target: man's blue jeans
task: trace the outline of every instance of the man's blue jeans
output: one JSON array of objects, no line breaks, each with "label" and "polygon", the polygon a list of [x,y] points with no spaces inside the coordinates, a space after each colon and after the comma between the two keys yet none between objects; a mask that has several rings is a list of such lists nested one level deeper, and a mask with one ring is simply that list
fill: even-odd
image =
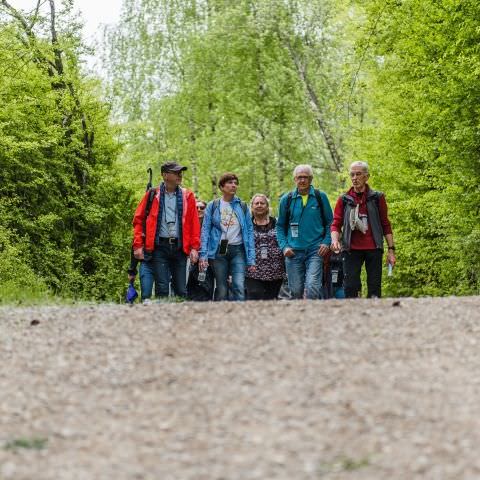
[{"label": "man's blue jeans", "polygon": [[162,244],[155,247],[150,260],[142,262],[140,270],[140,279],[142,300],[150,298],[152,294],[153,284],[155,281],[155,295],[158,297],[168,297],[169,293],[169,284],[171,279],[175,295],[182,297],[186,297],[186,277],[187,255],[174,244]]},{"label": "man's blue jeans", "polygon": [[305,291],[307,299],[317,299],[321,298],[323,270],[323,258],[318,253],[318,246],[305,250],[294,250],[295,255],[292,257],[286,257],[286,271],[288,279],[288,285],[291,291],[293,298],[298,299],[303,298]]},{"label": "man's blue jeans", "polygon": [[220,301],[228,299],[228,286],[227,279],[230,274],[232,278],[232,286],[233,300],[241,301],[245,300],[245,281],[246,259],[244,244],[238,245],[228,245],[227,255],[220,255],[217,253],[215,258],[211,263],[215,275],[216,287],[215,300]]}]

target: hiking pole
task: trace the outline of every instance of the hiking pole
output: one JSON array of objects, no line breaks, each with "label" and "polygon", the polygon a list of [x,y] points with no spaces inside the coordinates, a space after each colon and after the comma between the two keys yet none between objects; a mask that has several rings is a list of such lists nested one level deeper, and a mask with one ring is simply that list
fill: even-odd
[{"label": "hiking pole", "polygon": [[150,190],[152,187],[152,174],[153,176],[152,168],[148,168],[147,171],[149,174],[149,180],[147,184],[146,191]]},{"label": "hiking pole", "polygon": [[146,191],[147,193],[148,191],[148,199],[145,208],[145,215],[143,221],[143,238],[147,237],[146,236],[146,224],[147,218],[150,212],[150,211],[156,191],[156,189],[152,188],[152,177],[153,175],[152,168],[148,168],[147,171],[149,175],[149,180],[147,184]]}]

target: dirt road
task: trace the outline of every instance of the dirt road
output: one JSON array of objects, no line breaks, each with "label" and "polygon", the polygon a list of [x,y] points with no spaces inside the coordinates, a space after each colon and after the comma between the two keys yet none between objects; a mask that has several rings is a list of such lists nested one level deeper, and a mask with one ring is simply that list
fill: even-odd
[{"label": "dirt road", "polygon": [[157,479],[161,480],[302,479],[480,479],[480,297],[464,298],[255,303],[235,304],[177,304],[138,306],[101,306],[0,309],[0,480]]}]

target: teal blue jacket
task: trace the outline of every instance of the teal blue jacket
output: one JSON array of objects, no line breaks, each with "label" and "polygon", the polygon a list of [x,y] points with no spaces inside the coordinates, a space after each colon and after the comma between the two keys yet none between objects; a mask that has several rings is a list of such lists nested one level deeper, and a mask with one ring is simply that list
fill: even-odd
[{"label": "teal blue jacket", "polygon": [[[318,248],[321,244],[331,245],[331,239],[330,228],[333,218],[333,213],[328,198],[324,192],[320,192],[325,218],[325,228],[321,216],[321,211],[314,193],[314,187],[311,185],[306,206],[303,207],[302,199],[297,189],[293,190],[290,206],[290,219],[286,218],[287,214],[286,209],[288,193],[284,194],[280,201],[278,218],[276,227],[278,244],[282,250],[289,247],[293,249],[304,250],[309,249],[314,247]],[[290,224],[293,223],[299,223],[299,233],[297,238],[292,238]],[[288,235],[285,234],[285,228],[288,224]]]}]

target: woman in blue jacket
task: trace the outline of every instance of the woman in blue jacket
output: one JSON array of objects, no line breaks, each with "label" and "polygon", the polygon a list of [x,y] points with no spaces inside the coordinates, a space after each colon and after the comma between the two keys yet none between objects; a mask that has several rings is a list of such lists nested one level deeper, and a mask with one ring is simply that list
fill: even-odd
[{"label": "woman in blue jacket", "polygon": [[233,300],[245,300],[245,270],[254,271],[255,267],[255,253],[253,227],[251,216],[245,203],[240,200],[236,195],[239,182],[238,177],[232,173],[224,173],[219,180],[219,187],[222,193],[222,197],[210,202],[207,206],[201,230],[200,269],[205,269],[210,263],[214,272],[216,283],[215,300],[228,300],[228,276],[232,277],[232,286]]}]

